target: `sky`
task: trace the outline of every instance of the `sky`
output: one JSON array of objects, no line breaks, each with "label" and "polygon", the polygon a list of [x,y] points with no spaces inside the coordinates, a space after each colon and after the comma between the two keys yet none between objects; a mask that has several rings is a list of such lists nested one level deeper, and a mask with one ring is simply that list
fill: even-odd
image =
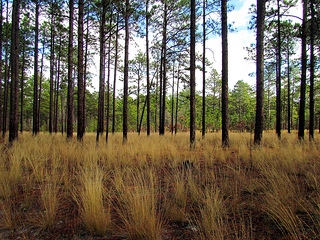
[{"label": "sky", "polygon": [[[228,23],[234,23],[232,27],[237,30],[228,34],[228,85],[229,89],[233,89],[234,85],[240,80],[247,82],[251,86],[255,85],[256,80],[254,75],[249,77],[250,73],[254,73],[256,69],[255,61],[245,60],[248,55],[246,49],[251,44],[256,42],[256,35],[253,30],[248,30],[248,26],[252,15],[248,12],[252,4],[256,4],[256,0],[230,0],[228,4],[234,6],[234,10],[228,13]],[[213,62],[213,66],[220,74],[222,67],[222,56],[221,52],[222,44],[220,36],[210,36],[206,43],[206,49],[207,47],[206,55],[209,61]],[[144,52],[145,50],[145,39],[136,39],[136,41],[140,47],[135,46],[131,43],[129,47],[129,59],[133,59],[139,48]],[[98,90],[99,56],[96,56],[94,60],[95,65],[91,67],[90,71],[96,73],[96,75],[93,79],[93,85],[96,91]],[[201,91],[202,87],[202,74],[199,69],[196,72],[196,90]],[[290,11],[290,14],[301,16],[302,10],[301,3],[298,3],[298,6]],[[202,53],[202,44],[198,43],[196,47],[196,52]],[[122,83],[117,80],[117,88],[119,91],[122,87]],[[110,76],[113,76],[113,69]],[[299,21],[295,19],[291,19],[294,21]],[[122,74],[119,71],[118,76]],[[201,63],[197,64],[201,66]]]}]

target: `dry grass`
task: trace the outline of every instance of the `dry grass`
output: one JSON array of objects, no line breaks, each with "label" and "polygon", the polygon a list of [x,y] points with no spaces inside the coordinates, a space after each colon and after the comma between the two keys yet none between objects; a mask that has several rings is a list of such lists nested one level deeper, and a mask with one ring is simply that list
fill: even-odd
[{"label": "dry grass", "polygon": [[122,134],[110,135],[108,145],[102,139],[98,145],[95,141],[95,134],[86,133],[83,143],[79,143],[74,139],[67,142],[65,136],[42,133],[35,137],[28,133],[23,133],[12,147],[8,149],[6,139],[0,146],[0,239],[18,238],[31,239],[82,239],[95,238],[96,234],[101,239],[295,239],[316,239],[320,237],[320,161],[319,152],[320,144],[318,135],[313,143],[308,141],[298,142],[296,134],[283,133],[281,142],[274,133],[265,133],[261,147],[252,146],[253,135],[249,133],[230,133],[230,147],[226,149],[221,148],[221,134],[215,133],[207,134],[204,141],[198,133],[196,151],[189,151],[189,133],[180,133],[175,136],[167,135],[160,137],[156,134],[149,136],[130,133],[127,144],[122,145]]}]

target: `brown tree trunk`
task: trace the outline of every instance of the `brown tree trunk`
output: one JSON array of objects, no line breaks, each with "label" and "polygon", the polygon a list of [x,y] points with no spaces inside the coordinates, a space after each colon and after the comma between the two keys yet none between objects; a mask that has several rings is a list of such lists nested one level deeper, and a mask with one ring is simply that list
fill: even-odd
[{"label": "brown tree trunk", "polygon": [[73,105],[74,99],[74,81],[72,76],[73,64],[73,12],[74,8],[73,3],[74,5],[73,0],[69,0],[69,33],[68,54],[68,85],[67,106],[67,138],[69,139],[73,137],[73,123],[74,103]]},{"label": "brown tree trunk", "polygon": [[84,87],[83,94],[84,92],[83,99],[83,134],[85,134],[87,121],[86,120],[86,93],[87,75],[87,71],[88,53],[89,35],[89,25],[90,13],[88,9],[87,16],[86,29],[85,44],[84,69],[84,74],[83,89]]},{"label": "brown tree trunk", "polygon": [[84,2],[83,0],[79,0],[79,8],[78,29],[78,113],[77,111],[78,116],[78,120],[77,137],[78,141],[82,141],[83,139],[84,131],[84,113],[83,115],[84,107],[84,82],[83,78],[84,73],[83,58],[83,28],[84,6]]},{"label": "brown tree trunk", "polygon": [[302,69],[301,78],[300,99],[299,121],[298,137],[301,141],[302,140],[304,139],[305,119],[305,104],[306,80],[307,62],[306,45],[307,25],[307,8],[308,0],[303,0],[303,15],[302,36],[302,47],[301,45],[302,53]]},{"label": "brown tree trunk", "polygon": [[[2,116],[3,112],[3,107],[4,101],[3,103],[2,88],[2,74],[0,74],[0,131],[2,130],[3,124],[3,120]],[[0,2],[0,33],[4,32],[3,31],[3,19],[2,15],[3,9],[2,0]],[[0,68],[2,72],[2,64],[3,66],[2,57],[2,50],[3,40],[2,35],[4,34],[0,34]]]},{"label": "brown tree trunk", "polygon": [[108,51],[108,68],[107,85],[107,102],[106,125],[106,143],[108,143],[109,126],[110,110],[110,74],[111,56],[111,49],[112,31],[112,18],[113,18],[112,14],[112,10],[110,8],[111,12],[111,13],[109,25],[109,34]]},{"label": "brown tree trunk", "polygon": [[172,88],[171,103],[171,132],[173,136],[174,130],[174,85],[175,71],[174,66],[175,68],[175,61],[173,64],[173,73]]},{"label": "brown tree trunk", "polygon": [[39,90],[39,96],[38,111],[39,127],[39,131],[40,129],[40,122],[41,124],[40,120],[41,104],[42,85],[43,69],[44,54],[44,50],[45,46],[44,42],[42,43],[43,45],[42,53],[41,66],[40,75]]},{"label": "brown tree trunk", "polygon": [[[8,61],[9,47],[8,49],[9,43],[8,37],[9,35],[8,28],[7,26],[6,28],[6,36],[5,59],[5,69],[4,88],[4,95],[3,114],[3,120],[2,137],[4,138],[6,134],[7,130],[8,115],[8,111],[9,91],[9,66]],[[8,19],[9,13],[9,1],[7,0],[6,5],[6,23],[8,27],[9,24],[9,17]]]},{"label": "brown tree trunk", "polygon": [[290,104],[291,100],[290,93],[290,84],[291,86],[290,77],[290,54],[289,47],[288,45],[287,56],[287,86],[288,84],[287,88],[288,94],[287,92],[288,101],[287,105],[288,111],[287,121],[288,127],[288,133],[292,132],[291,131],[291,124],[290,120],[291,116],[291,108]]},{"label": "brown tree trunk", "polygon": [[13,0],[12,20],[11,39],[11,81],[10,104],[10,112],[9,135],[9,142],[12,143],[13,141],[18,139],[18,103],[19,89],[18,85],[19,81],[19,16],[20,0]]},{"label": "brown tree trunk", "polygon": [[130,5],[130,1],[126,0],[125,20],[125,47],[124,66],[124,88],[123,107],[123,143],[127,143],[127,133],[128,129],[127,124],[127,118],[128,98],[128,72],[129,58],[128,60],[129,54],[129,17]]},{"label": "brown tree trunk", "polygon": [[257,91],[256,98],[256,118],[255,125],[254,140],[254,144],[259,145],[261,144],[263,131],[263,125],[264,121],[263,117],[264,103],[264,30],[265,24],[264,26],[265,12],[265,0],[257,0],[257,37],[256,70],[256,76],[257,80],[256,87]]},{"label": "brown tree trunk", "polygon": [[222,146],[224,147],[229,146],[228,121],[228,44],[227,33],[228,29],[227,22],[227,0],[223,0],[221,1],[222,23]]},{"label": "brown tree trunk", "polygon": [[314,140],[314,75],[315,71],[314,67],[315,63],[314,50],[314,41],[315,23],[315,19],[314,0],[311,0],[310,5],[311,3],[311,29],[310,42],[311,40],[310,47],[310,98],[309,113],[310,117],[309,124],[309,140],[312,141]]},{"label": "brown tree trunk", "polygon": [[190,42],[190,149],[193,150],[195,149],[195,20],[196,22],[195,0],[191,0],[191,16],[190,35],[191,37]]},{"label": "brown tree trunk", "polygon": [[38,0],[35,0],[36,9],[35,10],[35,40],[34,45],[35,43],[34,54],[34,90],[33,109],[33,135],[37,135],[38,133],[38,46],[39,26],[39,4]]},{"label": "brown tree trunk", "polygon": [[116,34],[115,57],[114,75],[113,90],[113,113],[112,118],[113,116],[112,125],[112,134],[114,134],[115,130],[115,121],[116,97],[115,98],[116,92],[116,81],[117,71],[118,53],[118,46],[119,28],[119,15],[117,15],[117,25]]},{"label": "brown tree trunk", "polygon": [[99,135],[102,135],[103,131],[103,126],[104,126],[103,122],[104,116],[104,109],[105,89],[105,45],[104,40],[105,42],[105,37],[104,30],[105,32],[106,12],[106,0],[103,0],[102,3],[102,8],[103,6],[102,13],[100,27],[100,53],[99,82],[99,90],[98,107],[98,111],[97,132],[97,136],[96,140],[98,143],[99,139]]},{"label": "brown tree trunk", "polygon": [[147,70],[147,97],[146,95],[147,101],[147,136],[151,135],[150,134],[150,80],[149,73],[150,69],[149,62],[149,25],[149,14],[148,10],[149,6],[149,0],[146,0],[146,52]]},{"label": "brown tree trunk", "polygon": [[160,126],[159,133],[160,135],[164,135],[165,131],[165,119],[166,99],[166,81],[167,83],[166,74],[166,69],[167,61],[166,57],[167,53],[166,47],[167,39],[167,3],[168,2],[164,1],[164,13],[163,28],[163,32],[162,51],[163,55],[162,60],[162,95],[160,90],[160,94],[161,98],[160,100],[161,104],[160,109]]},{"label": "brown tree trunk", "polygon": [[280,23],[280,2],[281,1],[277,0],[277,13],[278,17],[277,22],[277,29],[278,27],[277,34],[277,68],[276,75],[277,73],[276,80],[276,132],[278,136],[279,139],[281,139],[281,42]]},{"label": "brown tree trunk", "polygon": [[[55,37],[54,28],[55,22],[54,15],[54,11],[52,9],[51,23],[51,41],[50,39],[51,44],[50,51],[51,51],[50,62],[50,90],[49,117],[49,132],[51,135],[53,128],[53,93],[54,85],[53,81],[54,75],[54,59]],[[53,9],[53,0],[52,0],[51,4],[51,8]]]},{"label": "brown tree trunk", "polygon": [[139,135],[140,133],[139,125],[140,109],[140,73],[138,69],[137,89],[137,131]]},{"label": "brown tree trunk", "polygon": [[21,75],[20,90],[21,88],[20,95],[20,132],[23,133],[23,122],[24,104],[24,83],[25,65],[25,42],[23,42],[22,51],[22,62]]},{"label": "brown tree trunk", "polygon": [[203,0],[203,54],[202,63],[203,67],[202,71],[203,77],[203,84],[202,95],[203,93],[202,100],[202,136],[203,140],[205,138],[206,124],[206,113],[205,115],[206,107],[206,100],[205,93],[206,89],[205,87],[206,83],[205,74],[205,67],[206,67],[205,63],[205,59],[206,55],[205,56],[205,51],[206,45],[205,47],[206,41],[206,22],[205,18],[206,14],[206,0]]},{"label": "brown tree trunk", "polygon": [[59,109],[58,105],[59,97],[60,75],[61,51],[61,38],[60,36],[59,52],[58,61],[57,59],[57,64],[56,69],[57,67],[56,80],[55,86],[54,107],[54,128],[53,128],[55,133],[59,132],[58,131],[58,107]]},{"label": "brown tree trunk", "polygon": [[178,99],[179,95],[179,85],[180,69],[180,62],[178,68],[177,83],[176,98],[176,109],[175,124],[175,134],[177,134],[177,129],[178,131],[177,127],[178,117],[178,105],[179,97]]}]

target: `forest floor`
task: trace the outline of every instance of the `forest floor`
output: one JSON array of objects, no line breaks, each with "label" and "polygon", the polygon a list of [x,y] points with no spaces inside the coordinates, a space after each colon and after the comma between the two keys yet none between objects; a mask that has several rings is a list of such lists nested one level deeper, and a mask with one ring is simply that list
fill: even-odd
[{"label": "forest floor", "polygon": [[108,145],[102,135],[97,145],[94,134],[87,132],[82,143],[77,142],[76,137],[69,142],[60,134],[41,133],[35,137],[28,132],[19,135],[19,140],[9,147],[6,139],[0,143],[0,239],[244,239],[320,239],[320,135],[316,134],[314,142],[298,141],[296,133],[283,133],[280,142],[274,133],[264,133],[262,145],[258,147],[252,145],[253,135],[249,133],[230,133],[230,148],[221,148],[221,133],[209,133],[204,140],[197,133],[196,150],[189,151],[189,133],[179,133],[175,136],[168,133],[163,137],[153,133],[149,138],[144,134],[129,133],[127,144],[122,144],[122,134],[118,133],[109,136]]}]

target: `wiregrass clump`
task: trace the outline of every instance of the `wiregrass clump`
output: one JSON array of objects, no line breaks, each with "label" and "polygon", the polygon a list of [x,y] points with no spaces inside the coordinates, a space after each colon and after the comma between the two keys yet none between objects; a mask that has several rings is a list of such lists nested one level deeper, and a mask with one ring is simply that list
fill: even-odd
[{"label": "wiregrass clump", "polygon": [[198,135],[195,151],[189,151],[189,133],[180,133],[175,136],[167,135],[160,137],[155,133],[148,137],[143,133],[139,136],[134,133],[129,134],[127,143],[123,145],[121,133],[111,134],[107,145],[101,140],[98,145],[95,140],[95,134],[86,133],[82,144],[73,139],[68,141],[60,134],[52,135],[41,133],[35,137],[28,133],[23,133],[11,148],[7,147],[7,140],[0,142],[0,237],[5,239],[27,237],[40,240],[45,237],[88,239],[91,234],[109,238],[151,239],[256,239],[262,236],[266,239],[310,239],[319,237],[320,174],[319,135],[315,135],[315,142],[298,141],[296,135],[284,133],[280,142],[274,133],[265,133],[262,144],[258,147],[253,145],[251,133],[230,133],[230,147],[221,148],[221,133],[209,133],[204,140]]}]

